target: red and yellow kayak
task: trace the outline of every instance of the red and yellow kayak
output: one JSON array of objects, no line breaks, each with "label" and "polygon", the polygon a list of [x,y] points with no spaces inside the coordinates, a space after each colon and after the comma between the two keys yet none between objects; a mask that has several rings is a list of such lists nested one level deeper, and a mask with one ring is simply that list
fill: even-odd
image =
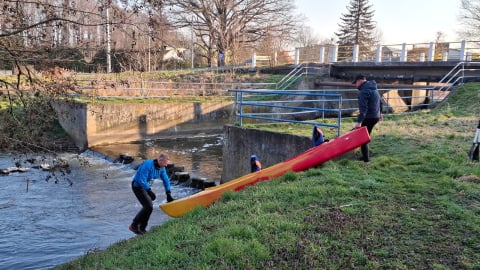
[{"label": "red and yellow kayak", "polygon": [[365,126],[351,131],[334,139],[312,148],[292,158],[256,172],[248,174],[220,185],[208,188],[200,192],[184,198],[178,199],[172,202],[160,205],[160,208],[168,215],[172,217],[179,217],[199,206],[207,207],[220,198],[223,192],[228,191],[237,191],[259,182],[279,177],[290,171],[296,172],[303,171],[321,164],[327,161],[350,151],[370,141],[370,137]]}]

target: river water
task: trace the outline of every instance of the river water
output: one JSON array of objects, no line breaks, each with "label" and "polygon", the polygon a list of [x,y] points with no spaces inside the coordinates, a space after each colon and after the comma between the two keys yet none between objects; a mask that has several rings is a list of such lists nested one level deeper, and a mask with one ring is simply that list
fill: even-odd
[{"label": "river water", "polygon": [[[66,160],[70,166],[71,173],[63,175],[33,168],[32,163],[22,162],[28,158],[36,158],[36,163],[53,164],[51,157],[44,160],[39,157],[22,157],[16,160],[5,154],[0,154],[0,169],[15,167],[15,161],[22,161],[21,167],[32,167],[28,172],[14,172],[6,176],[0,175],[2,186],[0,192],[0,269],[48,269],[76,258],[89,252],[105,248],[114,243],[135,236],[127,229],[133,217],[141,207],[131,190],[130,183],[135,170],[133,164],[124,164],[114,161],[119,154],[127,154],[133,156],[138,162],[157,157],[160,152],[166,152],[175,166],[182,166],[186,171],[200,175],[216,181],[220,181],[222,162],[222,146],[223,142],[221,137],[205,137],[186,140],[177,140],[165,142],[147,142],[140,144],[127,144],[99,147],[92,151],[87,151],[79,155],[67,153],[59,154],[60,158]],[[165,201],[163,186],[160,180],[155,182],[152,188],[157,194],[157,199],[154,203],[154,209],[148,227],[159,225],[170,219],[157,206]],[[172,183],[172,196],[179,198],[198,192],[198,190]]]}]

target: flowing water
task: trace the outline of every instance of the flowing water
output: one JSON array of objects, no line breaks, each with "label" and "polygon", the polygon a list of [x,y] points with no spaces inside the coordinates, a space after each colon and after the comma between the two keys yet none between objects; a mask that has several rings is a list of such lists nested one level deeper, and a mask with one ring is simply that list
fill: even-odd
[{"label": "flowing water", "polygon": [[[120,154],[128,154],[135,157],[138,161],[157,157],[160,152],[167,152],[175,166],[182,166],[187,171],[198,174],[216,181],[220,180],[222,161],[222,139],[218,137],[206,137],[193,140],[178,140],[166,142],[148,142],[140,144],[116,145],[99,147],[92,151],[87,151],[79,155],[71,154],[60,154],[61,158],[67,160],[70,166],[71,173],[64,175],[33,168],[30,163],[22,163],[21,167],[32,167],[28,172],[15,172],[5,176],[0,175],[2,186],[0,190],[0,269],[48,269],[90,252],[105,248],[114,243],[135,236],[127,229],[132,219],[141,207],[130,188],[131,179],[135,171],[132,165],[112,161]],[[170,219],[157,206],[165,201],[163,186],[160,181],[156,181],[152,188],[157,194],[158,199],[154,203],[154,209],[148,227],[159,225]],[[172,196],[179,198],[199,191],[194,189],[174,184],[172,188]],[[0,154],[0,169],[15,166],[15,160],[10,156]],[[46,163],[53,164],[53,160],[47,158]]]}]

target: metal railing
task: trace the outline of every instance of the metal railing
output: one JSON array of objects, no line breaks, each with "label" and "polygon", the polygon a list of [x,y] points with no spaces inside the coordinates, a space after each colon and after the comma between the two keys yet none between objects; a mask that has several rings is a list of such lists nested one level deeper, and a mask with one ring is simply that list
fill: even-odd
[{"label": "metal railing", "polygon": [[[342,119],[354,117],[358,116],[358,89],[352,89],[288,90],[270,90],[232,89],[228,91],[234,93],[234,107],[235,123],[241,126],[245,124],[272,124],[280,122],[285,122],[311,125],[315,124],[336,129],[339,136]],[[378,90],[381,96],[384,110],[383,112],[387,114],[395,114],[415,111],[431,107],[436,101],[431,99],[432,92],[439,91],[432,87],[427,87],[421,88],[416,87],[412,88],[390,89],[383,88]],[[250,119],[247,123],[245,119]]]},{"label": "metal railing", "polygon": [[353,45],[319,44],[306,47],[299,47],[292,50],[282,52],[281,55],[288,55],[288,61],[284,61],[280,62],[275,60],[278,53],[272,53],[273,56],[267,56],[257,53],[252,56],[251,64],[251,68],[255,68],[257,64],[256,59],[262,59],[266,57],[274,60],[270,62],[271,67],[281,63],[282,65],[289,64],[298,65],[305,63],[330,64],[340,62],[374,62],[378,63],[387,62],[423,62],[460,61],[476,61],[480,60],[480,41],[469,41],[463,40],[452,42],[443,42],[388,44],[379,44],[367,47],[367,46],[362,47],[357,44]]},{"label": "metal railing", "polygon": [[296,65],[292,70],[277,83],[276,88],[276,89],[283,90],[287,89],[289,87],[294,83],[298,81],[302,76],[304,71],[304,66],[305,65],[301,64],[300,65]]},{"label": "metal railing", "polygon": [[327,75],[330,73],[321,67],[310,67],[304,64],[300,64],[298,65],[297,65],[286,75],[278,82],[277,81],[276,88],[278,90],[285,90],[297,82],[305,75]]},{"label": "metal railing", "polygon": [[276,83],[228,83],[220,82],[216,83],[200,82],[162,82],[146,80],[133,81],[111,80],[95,80],[81,79],[76,81],[75,93],[82,96],[93,97],[101,97],[136,98],[170,98],[201,97],[227,97],[232,96],[225,90],[230,89],[247,88],[254,89],[263,89],[267,88],[276,89]]},{"label": "metal railing", "polygon": [[[284,122],[313,125],[316,124],[320,126],[333,128],[337,130],[337,136],[340,135],[342,112],[342,94],[331,94],[319,93],[315,90],[285,90],[281,91],[271,90],[258,90],[232,89],[227,91],[234,93],[234,112],[237,122],[241,127],[244,123],[244,119],[261,120],[254,123],[277,122]],[[320,122],[306,119],[326,119],[327,113],[330,119],[336,119],[336,123],[333,124],[325,122]],[[289,96],[294,98],[285,99],[281,97]],[[310,106],[306,106],[303,104],[309,104]]]},{"label": "metal railing", "polygon": [[467,81],[473,80],[477,81],[480,80],[480,62],[461,61],[454,66],[437,84],[437,86],[433,88],[433,91],[431,91],[431,97],[432,101],[441,101],[445,99],[455,88],[462,85]]}]

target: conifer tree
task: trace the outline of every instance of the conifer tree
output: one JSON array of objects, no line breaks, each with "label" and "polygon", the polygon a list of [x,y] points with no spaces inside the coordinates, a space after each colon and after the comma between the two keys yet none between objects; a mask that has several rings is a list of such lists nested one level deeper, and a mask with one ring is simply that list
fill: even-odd
[{"label": "conifer tree", "polygon": [[369,0],[351,0],[347,9],[347,13],[341,15],[341,23],[338,24],[340,28],[335,34],[338,38],[339,50],[339,58],[341,59],[352,55],[353,45],[358,44],[361,53],[364,54],[368,53],[372,48],[376,41],[375,38],[375,33],[376,23],[373,19],[374,11],[368,1]]}]

